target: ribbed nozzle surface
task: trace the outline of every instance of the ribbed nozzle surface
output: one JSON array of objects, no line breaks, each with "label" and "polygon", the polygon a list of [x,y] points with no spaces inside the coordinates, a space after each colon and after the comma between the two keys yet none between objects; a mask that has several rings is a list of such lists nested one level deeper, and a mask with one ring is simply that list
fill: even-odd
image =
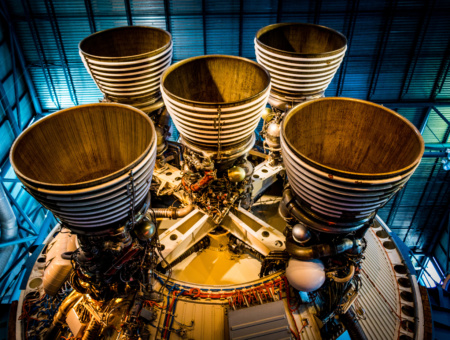
[{"label": "ribbed nozzle surface", "polygon": [[424,142],[418,130],[406,119],[395,112],[382,106],[361,100],[345,98],[324,98],[301,104],[293,108],[285,118],[282,125],[281,147],[289,182],[304,208],[324,220],[332,221],[357,221],[368,217],[385,204],[399,189],[403,187],[418,165],[424,150]]},{"label": "ribbed nozzle surface", "polygon": [[226,149],[241,144],[250,138],[260,119],[262,112],[266,105],[270,88],[270,77],[266,70],[256,63],[244,58],[219,55],[210,55],[188,59],[173,65],[163,74],[161,82],[162,94],[167,108],[180,134],[196,146],[217,149],[220,145]]},{"label": "ribbed nozzle surface", "polygon": [[100,89],[109,101],[129,104],[142,109],[158,100],[161,96],[160,91],[160,75],[171,65],[172,55],[172,43],[170,33],[158,28],[142,26],[126,26],[106,30],[92,34],[80,42],[79,47],[80,55],[88,71]]},{"label": "ribbed nozzle surface", "polygon": [[10,157],[12,165],[18,177],[33,196],[63,221],[70,225],[80,227],[97,227],[120,221],[130,213],[132,205],[137,206],[142,203],[149,189],[156,155],[156,133],[151,119],[142,112],[132,107],[124,105],[103,103],[78,106],[54,113],[38,121],[23,132],[13,144]]},{"label": "ribbed nozzle surface", "polygon": [[342,62],[347,46],[347,40],[341,33],[329,28],[317,25],[302,23],[279,23],[262,28],[257,32],[255,40],[255,50],[257,61],[270,72],[272,79],[272,96],[287,101],[300,101],[305,98],[322,96]]}]

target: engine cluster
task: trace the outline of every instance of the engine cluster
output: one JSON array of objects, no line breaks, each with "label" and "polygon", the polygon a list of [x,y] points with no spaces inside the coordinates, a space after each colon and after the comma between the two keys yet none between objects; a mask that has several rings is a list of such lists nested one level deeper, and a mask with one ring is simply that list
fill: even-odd
[{"label": "engine cluster", "polygon": [[[244,58],[217,55],[191,58],[171,66],[172,44],[169,33],[152,28],[130,27],[99,32],[80,43],[82,58],[98,87],[107,89],[104,103],[64,110],[37,123],[50,140],[52,132],[66,125],[68,145],[49,144],[50,152],[27,147],[36,138],[35,125],[30,127],[13,147],[12,163],[19,177],[32,195],[60,219],[60,228],[42,254],[48,265],[43,272],[44,284],[42,294],[24,297],[22,318],[24,338],[141,339],[168,339],[173,335],[183,339],[226,339],[234,330],[231,325],[243,309],[261,312],[265,305],[274,304],[265,313],[273,313],[281,307],[283,336],[300,339],[303,328],[311,326],[317,337],[334,339],[346,329],[365,338],[357,320],[365,314],[356,299],[360,293],[367,231],[373,224],[376,212],[404,185],[417,167],[424,144],[412,125],[393,111],[371,103],[348,99],[322,97],[344,57],[347,39],[339,33],[325,27],[306,24],[278,24],[263,28],[256,34],[255,47],[258,64]],[[118,62],[105,57],[97,49],[115,49],[111,41],[133,41],[134,29],[153,38],[146,55],[132,42],[127,51],[135,49],[122,70]],[[279,216],[274,226],[252,214],[252,206],[270,187],[275,193]],[[55,163],[54,171],[67,162],[57,179],[41,177],[40,163],[29,162],[29,153],[41,153]],[[392,129],[403,132],[407,145],[394,138],[391,143],[378,144],[380,131],[373,127],[382,124],[385,140]],[[303,50],[300,42],[323,35],[325,43],[312,53]],[[125,77],[130,67],[143,72],[147,86]],[[262,116],[263,122],[261,152],[254,150],[255,130]],[[178,141],[168,141],[171,119],[181,136]],[[300,316],[307,311],[313,314],[320,323]],[[119,81],[125,86],[120,96],[114,89]],[[95,133],[86,128],[92,121],[99,127]],[[209,331],[218,327],[225,329],[219,334]],[[64,148],[72,152],[68,163]],[[71,171],[71,162],[77,163],[76,171]],[[119,103],[131,104],[144,112]],[[102,75],[110,74],[109,84]],[[108,38],[100,44],[102,33]]]}]

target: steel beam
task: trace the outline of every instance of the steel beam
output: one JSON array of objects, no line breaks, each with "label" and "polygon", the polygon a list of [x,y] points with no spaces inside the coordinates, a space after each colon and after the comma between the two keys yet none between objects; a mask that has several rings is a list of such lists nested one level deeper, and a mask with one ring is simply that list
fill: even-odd
[{"label": "steel beam", "polygon": [[11,49],[15,49],[18,60],[20,65],[23,72],[22,74],[24,78],[32,100],[35,113],[39,114],[42,113],[42,108],[38,99],[37,93],[36,91],[28,69],[22,49],[20,45],[11,19],[7,7],[6,0],[0,0],[0,11],[2,15],[6,21],[9,29],[12,35],[12,44]]},{"label": "steel beam", "polygon": [[30,237],[22,238],[21,238],[14,240],[2,243],[0,243],[0,248],[6,247],[8,246],[15,245],[28,242],[33,241],[38,237],[36,236],[28,236]]},{"label": "steel beam", "polygon": [[[20,129],[22,130],[21,126],[22,126],[21,122],[20,105],[19,92],[17,75],[16,56],[15,48],[11,48],[12,73],[13,77],[14,98],[15,102],[14,104],[16,108],[17,112],[17,123]],[[13,43],[14,39],[12,31],[10,31],[10,45],[13,46]]]},{"label": "steel beam", "polygon": [[450,126],[450,122],[434,105],[433,108],[433,109],[442,119],[443,120]]},{"label": "steel beam", "polygon": [[[429,222],[436,206],[437,201],[439,197],[442,197],[442,191],[445,186],[441,184],[439,187],[438,193],[435,195],[432,206],[433,208],[430,208],[428,212],[427,217],[426,219],[427,223],[422,229],[420,233],[418,238],[417,243],[419,243],[424,233],[424,229],[425,230],[429,227]],[[445,183],[447,182],[450,171],[446,171],[443,181]],[[437,177],[442,168],[441,166],[436,177]],[[450,187],[450,186],[447,187],[447,191]],[[437,235],[440,235],[440,232],[438,232]],[[435,237],[434,235],[433,240]],[[446,197],[446,195],[443,196]],[[430,252],[427,253],[430,254]],[[445,212],[444,215],[445,217]]]},{"label": "steel beam", "polygon": [[[450,204],[446,206],[446,210],[443,215],[440,223],[434,235],[433,239],[428,248],[427,254],[432,254],[435,248],[439,241],[441,236],[444,229],[450,221]],[[449,237],[450,239],[450,235],[449,233]]]},{"label": "steel beam", "polygon": [[126,15],[127,19],[127,23],[130,27],[131,26],[133,25],[131,9],[131,5],[130,0],[124,0]]},{"label": "steel beam", "polygon": [[384,14],[384,22],[383,27],[384,27],[379,44],[377,50],[376,61],[372,72],[371,79],[369,87],[367,96],[367,100],[371,100],[371,98],[375,92],[379,76],[384,57],[387,44],[390,34],[395,11],[397,4],[397,0],[389,2],[388,8]]},{"label": "steel beam", "polygon": [[390,228],[392,228],[392,225],[395,219],[396,215],[404,194],[407,188],[408,182],[407,182],[403,188],[396,194],[387,218],[386,223],[389,227]]},{"label": "steel beam", "polygon": [[315,2],[314,19],[314,24],[318,25],[320,20],[320,16],[322,4],[322,0],[316,0]]},{"label": "steel beam", "polygon": [[[28,252],[26,249],[25,251],[20,254],[11,265],[3,274],[0,278],[0,284],[2,284],[3,285],[6,281],[10,274],[13,269],[20,264],[28,253]],[[36,240],[35,241],[36,243]]]},{"label": "steel beam", "polygon": [[278,0],[277,5],[277,11],[276,18],[276,22],[279,23],[281,22],[281,19],[283,7],[283,0]]},{"label": "steel beam", "polygon": [[346,32],[347,42],[347,55],[344,59],[340,67],[338,81],[337,83],[336,96],[340,96],[342,94],[344,85],[347,66],[350,53],[353,36],[356,21],[358,14],[359,0],[348,0],[347,5],[350,9],[346,13],[346,17],[345,24],[347,28]]},{"label": "steel beam", "polygon": [[421,134],[422,136],[424,132],[428,122],[431,112],[432,106],[428,107],[420,125],[420,126],[419,130]]},{"label": "steel beam", "polygon": [[[55,86],[53,82],[51,74],[46,61],[46,58],[42,42],[39,35],[36,23],[34,19],[30,14],[30,8],[29,0],[21,0],[21,1],[27,21],[33,40],[37,54],[44,77],[46,84],[48,90],[52,101],[58,109],[61,109]],[[37,114],[43,114],[41,112]]]},{"label": "steel beam", "polygon": [[239,56],[242,56],[243,44],[243,14],[244,0],[240,0],[239,15]]},{"label": "steel beam", "polygon": [[448,237],[447,241],[446,254],[446,263],[445,270],[447,273],[449,269],[450,255],[450,218],[447,222],[447,231]]},{"label": "steel beam", "polygon": [[440,164],[439,159],[436,159],[434,163],[431,171],[429,175],[424,188],[419,199],[419,202],[414,212],[408,227],[405,235],[403,239],[403,242],[405,242],[413,226],[415,218],[416,218],[424,200],[426,193],[429,187],[430,187],[427,198],[431,195],[432,188],[435,183],[437,176],[434,176],[434,179],[432,184],[430,188],[431,179],[433,178],[434,172],[438,164]]},{"label": "steel beam", "polygon": [[21,132],[21,130],[15,118],[10,104],[5,90],[3,85],[4,84],[0,82],[0,101],[1,103],[12,128],[15,137],[17,137]]},{"label": "steel beam", "polygon": [[12,75],[13,71],[11,70],[9,71],[4,75],[2,79],[0,79],[0,82],[5,83],[10,76]]},{"label": "steel beam", "polygon": [[94,15],[92,7],[92,3],[91,0],[84,0],[85,4],[86,11],[89,22],[91,33],[95,33],[97,31],[96,26]]},{"label": "steel beam", "polygon": [[73,81],[65,52],[63,43],[57,20],[56,14],[54,9],[53,0],[45,0],[45,4],[47,12],[49,16],[52,30],[54,36],[64,75],[69,92],[73,105],[78,105],[78,101]]},{"label": "steel beam", "polygon": [[203,34],[203,45],[204,55],[207,55],[207,36],[206,17],[206,0],[202,0],[202,16]]},{"label": "steel beam", "polygon": [[164,0],[164,7],[165,17],[166,25],[166,29],[170,34],[171,32],[171,24],[170,11],[170,7],[169,0]]},{"label": "steel beam", "polygon": [[444,56],[442,61],[438,72],[436,78],[430,97],[430,100],[434,101],[439,94],[440,94],[445,83],[449,72],[450,66],[450,38],[449,38]]},{"label": "steel beam", "polygon": [[447,157],[449,154],[445,152],[424,152],[423,156],[422,157],[428,158],[439,157],[439,158],[443,157]]},{"label": "steel beam", "polygon": [[425,149],[432,150],[445,150],[450,148],[450,143],[426,143],[425,145]]},{"label": "steel beam", "polygon": [[406,107],[409,108],[432,107],[450,107],[450,102],[442,101],[438,102],[416,101],[407,101],[403,100],[401,101],[374,101],[375,103],[397,109]]},{"label": "steel beam", "polygon": [[421,20],[417,28],[412,47],[410,51],[410,55],[408,61],[406,71],[403,80],[399,95],[398,100],[401,101],[403,97],[409,90],[410,85],[416,68],[420,53],[430,21],[431,13],[435,6],[436,0],[425,1],[425,6]]},{"label": "steel beam", "polygon": [[18,228],[23,231],[27,233],[28,234],[32,234],[30,235],[36,236],[37,234],[31,230],[28,229],[22,226],[22,224],[18,222]]},{"label": "steel beam", "polygon": [[[435,184],[439,174],[439,172],[443,167],[439,166],[437,174],[434,174],[435,168],[441,163],[438,157],[436,159],[432,169],[420,198],[419,204],[415,211],[411,220],[411,223],[408,229],[407,233],[409,232],[416,216],[419,210],[421,205],[427,189],[430,184],[432,177],[434,176],[426,201],[428,201],[432,192],[433,187]],[[450,126],[448,126],[447,130],[443,138],[443,141],[446,141],[450,133]],[[435,195],[433,206],[434,208],[436,201],[440,194],[440,192],[443,186],[440,184],[439,194]],[[418,238],[417,243],[421,239],[423,232],[424,228],[422,228]],[[427,220],[428,221],[431,215],[431,211],[435,209],[431,209],[428,215]],[[433,145],[428,144],[429,147]],[[439,145],[445,145],[444,143]],[[450,143],[448,146],[450,147]],[[448,154],[445,155],[448,156]],[[447,178],[447,173],[446,176]]]},{"label": "steel beam", "polygon": [[[31,246],[26,248],[15,260],[8,269],[4,272],[0,278],[0,287],[3,286],[6,281],[9,277],[11,272],[19,265],[21,264],[26,256],[30,257],[40,252],[45,245],[42,244],[49,233],[49,227],[51,226],[53,215],[49,212],[42,224],[38,236],[34,240]],[[22,265],[22,268],[27,267],[24,265]]]},{"label": "steel beam", "polygon": [[18,212],[22,215],[25,220],[29,225],[33,231],[37,234],[38,234],[38,229],[25,212],[12,195],[9,191],[5,186],[3,182],[1,182],[1,186],[2,185],[4,189],[6,194],[11,202],[16,208]]},{"label": "steel beam", "polygon": [[[403,241],[404,243],[413,226],[414,222],[425,198],[425,195],[428,189],[429,186],[430,188],[430,189],[427,196],[427,200],[429,198],[433,189],[433,185],[436,183],[437,175],[434,175],[437,165],[441,163],[438,158],[434,162],[433,166],[427,180],[419,199],[419,202],[415,210],[410,222],[404,238],[403,237]],[[433,178],[433,175],[434,177],[433,181],[430,180]],[[431,187],[430,185],[431,181],[432,182]]]}]

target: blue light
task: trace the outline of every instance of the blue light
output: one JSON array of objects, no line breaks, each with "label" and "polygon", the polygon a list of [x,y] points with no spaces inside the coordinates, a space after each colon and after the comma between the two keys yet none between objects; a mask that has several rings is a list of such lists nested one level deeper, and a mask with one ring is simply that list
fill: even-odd
[{"label": "blue light", "polygon": [[419,278],[419,283],[424,286],[428,288],[433,288],[437,286],[438,284],[442,284],[442,280],[441,276],[436,268],[434,264],[430,259],[431,258],[427,258],[425,262],[425,264],[423,268],[424,269]]}]

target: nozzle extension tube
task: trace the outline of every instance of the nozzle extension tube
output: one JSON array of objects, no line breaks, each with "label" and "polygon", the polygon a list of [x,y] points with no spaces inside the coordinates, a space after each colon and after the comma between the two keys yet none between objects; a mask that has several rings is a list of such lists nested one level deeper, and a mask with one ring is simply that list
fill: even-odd
[{"label": "nozzle extension tube", "polygon": [[344,277],[338,277],[336,276],[336,272],[331,272],[327,273],[327,276],[334,281],[338,283],[345,283],[351,280],[353,277],[355,273],[355,267],[354,265],[350,265],[349,273]]},{"label": "nozzle extension tube", "polygon": [[175,219],[184,217],[194,210],[194,206],[192,205],[187,205],[187,206],[180,208],[173,207],[165,208],[152,208],[151,211],[152,211],[151,216],[155,216],[156,218],[160,217],[164,218]]},{"label": "nozzle extension tube", "polygon": [[355,314],[352,309],[351,307],[345,314],[340,315],[340,319],[344,325],[348,332],[351,340],[368,340],[368,339],[363,330],[361,326],[361,325],[357,319]]},{"label": "nozzle extension tube", "polygon": [[293,257],[299,260],[306,261],[316,259],[323,257],[333,256],[341,253],[351,249],[354,247],[354,241],[350,239],[346,238],[341,239],[339,242],[330,244],[325,243],[323,244],[317,244],[309,246],[298,246],[290,235],[286,240],[286,251]]}]

